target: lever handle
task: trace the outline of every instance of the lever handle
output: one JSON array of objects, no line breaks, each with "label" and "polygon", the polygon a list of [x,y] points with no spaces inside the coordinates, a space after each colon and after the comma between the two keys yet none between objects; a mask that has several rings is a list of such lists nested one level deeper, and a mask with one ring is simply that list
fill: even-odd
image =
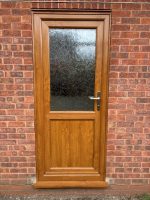
[{"label": "lever handle", "polygon": [[97,92],[97,97],[92,96],[88,96],[89,99],[92,100],[97,100],[97,109],[99,112],[100,108],[100,102],[101,98],[100,95],[101,97],[101,92]]},{"label": "lever handle", "polygon": [[91,100],[100,100],[100,97],[89,96],[87,97]]}]

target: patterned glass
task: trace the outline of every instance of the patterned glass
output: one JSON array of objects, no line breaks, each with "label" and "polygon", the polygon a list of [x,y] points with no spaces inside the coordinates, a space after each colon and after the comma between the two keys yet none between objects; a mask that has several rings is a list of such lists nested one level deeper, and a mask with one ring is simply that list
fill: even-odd
[{"label": "patterned glass", "polygon": [[94,96],[95,69],[96,42],[96,29],[63,29],[49,28],[50,58],[50,93],[51,97],[50,108],[51,111],[93,111],[94,107],[94,102],[87,97],[90,96]]}]

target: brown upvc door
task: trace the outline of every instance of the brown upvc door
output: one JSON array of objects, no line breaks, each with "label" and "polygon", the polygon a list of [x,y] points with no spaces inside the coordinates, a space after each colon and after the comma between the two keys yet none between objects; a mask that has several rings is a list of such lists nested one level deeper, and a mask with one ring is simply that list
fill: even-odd
[{"label": "brown upvc door", "polygon": [[53,11],[33,11],[33,18],[34,52],[35,80],[35,107],[36,143],[36,160],[37,178],[35,187],[40,188],[82,187],[106,187],[105,177],[106,143],[107,113],[107,92],[108,86],[107,82],[108,66],[109,26],[110,14],[106,12],[95,11],[91,12],[81,12]]}]

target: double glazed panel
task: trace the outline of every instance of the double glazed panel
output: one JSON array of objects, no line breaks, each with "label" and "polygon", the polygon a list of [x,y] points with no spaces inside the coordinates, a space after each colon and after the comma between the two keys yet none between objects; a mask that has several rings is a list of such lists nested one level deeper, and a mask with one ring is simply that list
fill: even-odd
[{"label": "double glazed panel", "polygon": [[96,29],[83,29],[79,28],[73,29],[69,29],[62,28],[64,29],[49,28],[50,53],[50,81],[51,79],[50,85],[51,103],[50,107],[51,111],[94,111],[94,102],[89,99],[88,96],[94,96],[95,68],[96,60],[95,62],[96,56],[95,58],[96,52]]}]

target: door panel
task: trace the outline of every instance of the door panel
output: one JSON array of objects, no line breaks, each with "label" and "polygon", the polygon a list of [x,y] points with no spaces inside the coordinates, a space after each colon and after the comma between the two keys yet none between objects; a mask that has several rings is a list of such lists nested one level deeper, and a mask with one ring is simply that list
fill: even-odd
[{"label": "door panel", "polygon": [[89,167],[93,167],[93,148],[94,148],[93,144],[94,122],[91,120],[51,120],[50,127],[50,139],[51,143],[50,148],[51,156],[50,167],[55,168],[59,167],[65,168],[70,167],[68,168],[82,167],[80,168]]},{"label": "door panel", "polygon": [[107,107],[107,71],[108,47],[109,39],[108,35],[109,25],[109,14],[101,15],[97,12],[90,13],[86,12],[63,13],[59,12],[41,13],[35,12],[33,17],[34,21],[34,48],[36,103],[36,132],[37,182],[34,186],[39,188],[50,187],[103,187],[107,185],[105,181],[105,155]]}]

